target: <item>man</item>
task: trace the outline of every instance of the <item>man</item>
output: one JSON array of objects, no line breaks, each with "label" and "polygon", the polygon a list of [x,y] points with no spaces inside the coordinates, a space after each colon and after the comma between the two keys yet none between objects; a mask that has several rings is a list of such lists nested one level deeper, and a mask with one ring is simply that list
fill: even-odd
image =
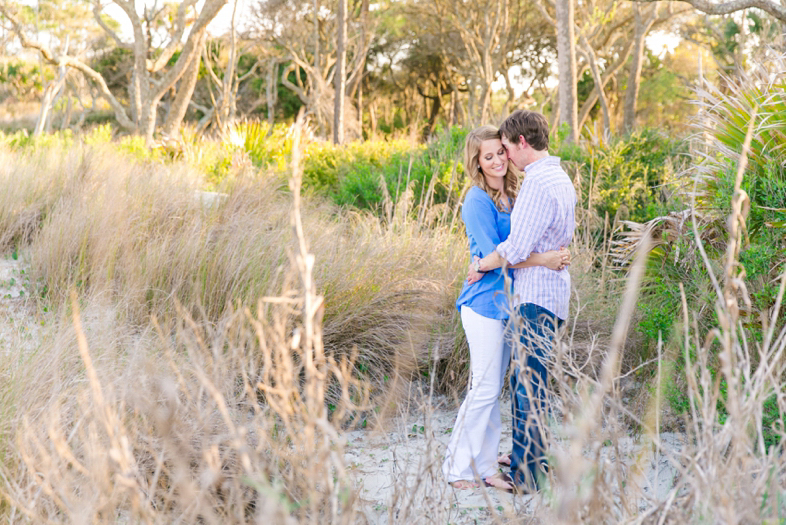
[{"label": "man", "polygon": [[[539,426],[548,412],[545,406],[548,373],[543,359],[550,352],[555,331],[567,319],[571,287],[570,276],[566,268],[556,271],[540,266],[514,270],[514,309],[519,316],[511,316],[511,324],[519,330],[522,345],[514,345],[513,368],[511,383],[513,418],[513,448],[511,456],[511,482],[521,491],[537,491],[539,480],[547,469],[545,448]],[[560,165],[560,158],[548,154],[548,124],[544,116],[536,112],[517,110],[499,127],[510,162],[525,173],[511,216],[511,232],[507,240],[499,244],[494,253],[477,261],[476,270],[489,271],[506,264],[513,265],[525,260],[534,252],[540,253],[569,246],[573,236],[576,195],[572,182]],[[527,355],[517,355],[519,349]]]}]

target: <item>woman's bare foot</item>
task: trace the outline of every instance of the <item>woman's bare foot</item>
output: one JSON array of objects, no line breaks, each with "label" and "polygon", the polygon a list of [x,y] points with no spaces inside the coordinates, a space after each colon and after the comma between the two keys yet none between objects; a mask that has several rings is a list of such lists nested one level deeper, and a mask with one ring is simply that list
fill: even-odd
[{"label": "woman's bare foot", "polygon": [[495,474],[484,479],[485,485],[491,487],[510,493],[514,493],[516,489],[515,484],[514,486],[513,481],[509,475],[501,472]]},{"label": "woman's bare foot", "polygon": [[511,464],[511,458],[510,454],[501,454],[497,459],[498,464],[506,466],[510,466]]},{"label": "woman's bare foot", "polygon": [[475,489],[480,487],[476,482],[469,480],[459,480],[448,483],[455,489],[463,490],[464,489]]}]

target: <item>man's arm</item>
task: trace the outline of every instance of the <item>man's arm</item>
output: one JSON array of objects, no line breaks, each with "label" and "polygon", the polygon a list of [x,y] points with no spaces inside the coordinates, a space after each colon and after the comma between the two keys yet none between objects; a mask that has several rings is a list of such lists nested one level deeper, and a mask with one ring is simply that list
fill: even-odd
[{"label": "man's arm", "polygon": [[518,269],[536,266],[543,266],[553,270],[558,270],[570,264],[570,251],[561,247],[559,251],[553,250],[543,253],[531,253],[526,260],[515,265],[511,265],[495,251],[488,256],[482,259],[477,258],[477,267],[479,272],[486,272],[500,267],[506,264],[509,267]]}]

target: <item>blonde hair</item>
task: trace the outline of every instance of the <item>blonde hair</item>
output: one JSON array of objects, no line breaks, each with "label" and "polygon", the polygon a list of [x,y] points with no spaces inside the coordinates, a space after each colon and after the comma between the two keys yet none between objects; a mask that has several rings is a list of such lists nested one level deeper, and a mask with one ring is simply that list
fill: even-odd
[{"label": "blonde hair", "polygon": [[474,185],[479,187],[487,193],[500,211],[510,211],[517,196],[519,179],[519,173],[509,160],[503,184],[504,193],[510,199],[509,208],[506,209],[502,202],[503,192],[490,188],[487,184],[484,176],[479,167],[480,146],[485,140],[501,139],[500,131],[494,126],[486,125],[475,129],[468,134],[465,143],[465,171]]}]

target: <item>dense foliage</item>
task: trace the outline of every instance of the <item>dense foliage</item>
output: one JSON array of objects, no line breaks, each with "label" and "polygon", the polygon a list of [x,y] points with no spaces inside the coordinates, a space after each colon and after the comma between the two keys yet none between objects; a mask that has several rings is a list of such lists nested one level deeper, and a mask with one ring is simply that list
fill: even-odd
[{"label": "dense foliage", "polygon": [[[694,312],[694,320],[704,331],[719,323],[718,308],[709,307],[720,300],[713,286],[711,272],[723,283],[729,236],[729,222],[735,198],[739,198],[745,220],[743,242],[739,250],[737,270],[745,284],[740,314],[747,343],[755,347],[762,344],[772,323],[786,321],[786,314],[781,310],[779,319],[772,319],[772,312],[777,300],[780,278],[786,268],[786,151],[783,146],[786,133],[786,121],[783,117],[786,92],[783,84],[765,84],[754,80],[735,86],[733,96],[716,92],[715,98],[709,101],[708,122],[712,122],[706,156],[684,175],[680,194],[670,202],[673,216],[659,218],[652,222],[657,245],[651,256],[643,297],[639,304],[639,329],[648,344],[641,351],[641,360],[651,359],[659,338],[673,351],[681,346],[682,314],[680,286],[684,289],[689,311]],[[679,413],[690,411],[685,382],[681,379],[668,388],[671,405]],[[774,398],[768,398],[763,418],[768,420],[763,439],[769,446],[775,442],[773,425],[781,416]],[[750,130],[752,139],[738,193],[736,187],[743,145]],[[684,376],[687,364],[684,353],[670,353],[678,377]],[[725,380],[717,376],[722,395],[717,410],[721,422],[728,414],[725,404]],[[718,351],[723,347],[718,343],[710,346],[714,374],[718,370]],[[706,264],[697,248],[693,222],[708,259]],[[688,358],[695,360],[695,352],[688,352]],[[695,213],[688,209],[695,202]]]}]

